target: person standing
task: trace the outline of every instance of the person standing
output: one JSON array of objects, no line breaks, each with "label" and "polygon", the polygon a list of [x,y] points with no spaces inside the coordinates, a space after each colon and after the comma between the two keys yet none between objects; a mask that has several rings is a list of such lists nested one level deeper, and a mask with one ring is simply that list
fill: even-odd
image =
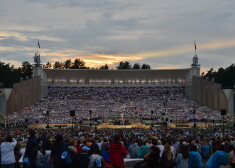
[{"label": "person standing", "polygon": [[61,135],[56,135],[54,144],[53,145],[51,153],[51,160],[53,167],[54,168],[64,168],[66,167],[65,160],[66,159],[62,159],[61,156],[64,151],[67,150],[64,143],[63,136]]},{"label": "person standing", "polygon": [[35,131],[34,130],[30,130],[29,132],[30,136],[27,142],[25,153],[24,157],[28,157],[30,166],[30,168],[36,168],[36,161],[38,152],[39,142],[35,135]]},{"label": "person standing", "polygon": [[110,164],[111,164],[113,168],[123,168],[124,166],[124,158],[127,154],[128,153],[125,148],[123,144],[120,143],[120,137],[117,135],[116,135],[113,140],[113,141],[110,146]]},{"label": "person standing", "polygon": [[218,167],[223,166],[227,164],[227,154],[228,153],[224,152],[224,146],[222,145],[220,145],[218,149],[209,159],[206,164],[208,167],[209,168],[220,168]]},{"label": "person standing", "polygon": [[14,149],[15,161],[16,161],[14,165],[14,168],[18,168],[22,167],[20,166],[20,162],[19,161],[22,155],[20,152],[20,150],[21,146],[18,144],[17,144]]},{"label": "person standing", "polygon": [[190,145],[189,159],[188,164],[189,164],[189,168],[201,168],[203,166],[202,162],[202,158],[199,152],[198,151],[197,146],[193,144]]},{"label": "person standing", "polygon": [[91,149],[86,146],[83,146],[79,155],[78,156],[78,160],[77,158],[78,162],[78,167],[76,168],[88,168],[89,161],[90,159],[89,158],[88,151]]},{"label": "person standing", "polygon": [[211,154],[211,147],[208,143],[207,140],[203,140],[202,142],[201,149],[201,155],[203,159],[209,159]]},{"label": "person standing", "polygon": [[165,144],[164,149],[161,160],[161,166],[165,168],[173,168],[174,164],[173,153],[171,151],[171,146],[169,144]]},{"label": "person standing", "polygon": [[175,160],[177,166],[175,167],[180,168],[188,168],[189,166],[188,167],[189,153],[188,146],[182,145],[180,148],[180,154],[179,152],[176,158],[176,162]]},{"label": "person standing", "polygon": [[158,147],[152,146],[151,147],[151,151],[150,154],[147,154],[147,158],[146,156],[144,160],[147,162],[147,168],[160,168],[160,149]]},{"label": "person standing", "polygon": [[144,158],[145,155],[150,153],[150,148],[147,144],[146,146],[146,141],[143,141],[143,143],[141,147],[139,148],[137,153],[138,157],[143,158]]},{"label": "person standing", "polygon": [[1,164],[2,168],[14,168],[14,163],[16,162],[14,153],[14,149],[17,143],[17,141],[9,135],[8,135],[5,140],[5,142],[2,142],[1,145]]},{"label": "person standing", "polygon": [[[95,164],[98,163],[95,161],[100,160],[101,163],[102,156],[99,155],[100,152],[99,149],[95,149],[94,151],[93,149],[93,152],[90,156],[89,165],[88,163],[88,168],[95,168],[93,167],[98,168],[98,167],[101,168],[102,165],[98,164],[100,165]],[[94,166],[95,165],[97,166]]]},{"label": "person standing", "polygon": [[110,156],[109,147],[106,147],[105,150],[101,155],[103,158],[105,162],[109,164],[110,162]]},{"label": "person standing", "polygon": [[130,158],[138,158],[137,152],[138,154],[139,147],[135,140],[133,140],[133,144],[130,145],[128,149],[129,155],[130,153]]}]

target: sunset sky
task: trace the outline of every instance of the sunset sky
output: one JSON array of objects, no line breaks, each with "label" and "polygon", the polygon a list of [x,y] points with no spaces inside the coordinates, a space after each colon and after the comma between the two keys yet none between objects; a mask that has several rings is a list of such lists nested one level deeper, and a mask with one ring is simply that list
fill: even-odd
[{"label": "sunset sky", "polygon": [[196,41],[197,47],[197,52],[202,71],[206,71],[213,67],[216,69],[220,67],[226,67],[235,62],[235,0],[198,0],[194,1],[186,0],[0,0],[0,61],[12,64],[18,67],[24,61],[28,61],[33,64],[33,55],[37,50],[38,38],[41,46],[40,50],[42,63],[59,61],[61,62],[71,58],[73,60],[77,58],[83,59],[87,66],[95,68],[107,64],[114,69],[120,61],[129,61],[132,65],[137,62],[141,64],[146,63],[150,65],[153,69],[178,68],[186,68],[190,67],[194,53],[194,41]]}]

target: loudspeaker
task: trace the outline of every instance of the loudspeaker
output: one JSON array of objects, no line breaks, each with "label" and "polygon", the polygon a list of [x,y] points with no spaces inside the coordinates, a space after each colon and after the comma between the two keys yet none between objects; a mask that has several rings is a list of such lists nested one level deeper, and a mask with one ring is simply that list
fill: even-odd
[{"label": "loudspeaker", "polygon": [[196,110],[194,109],[193,111],[193,115],[195,115],[196,114]]},{"label": "loudspeaker", "polygon": [[75,116],[75,110],[70,110],[70,116]]},{"label": "loudspeaker", "polygon": [[46,114],[49,115],[49,110],[47,110]]},{"label": "loudspeaker", "polygon": [[29,122],[28,121],[28,119],[25,119],[25,123]]},{"label": "loudspeaker", "polygon": [[92,110],[89,110],[90,115],[92,115]]},{"label": "loudspeaker", "polygon": [[221,115],[226,115],[226,109],[222,109],[221,111]]},{"label": "loudspeaker", "polygon": [[151,110],[151,115],[153,115],[153,110]]}]

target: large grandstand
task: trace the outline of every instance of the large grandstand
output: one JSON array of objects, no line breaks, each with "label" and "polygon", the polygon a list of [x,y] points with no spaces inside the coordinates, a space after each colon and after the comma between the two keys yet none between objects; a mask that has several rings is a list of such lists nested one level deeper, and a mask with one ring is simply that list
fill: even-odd
[{"label": "large grandstand", "polygon": [[4,117],[5,116],[12,127],[28,124],[44,124],[48,123],[59,124],[71,123],[70,111],[75,109],[75,117],[78,123],[94,123],[109,123],[115,121],[151,124],[184,122],[201,121],[212,122],[221,120],[220,114],[220,110],[224,109],[229,112],[230,117],[233,110],[231,101],[227,99],[226,94],[221,88],[221,86],[212,82],[202,82],[206,80],[200,78],[200,67],[197,62],[193,62],[191,68],[181,69],[153,70],[104,70],[84,69],[80,70],[48,69],[44,69],[39,65],[35,65],[34,70],[34,78],[14,85],[13,90],[6,90],[0,97],[2,106],[0,110]]},{"label": "large grandstand", "polygon": [[[17,127],[23,124],[27,118],[27,124],[33,125],[38,124],[43,124],[48,122],[48,114],[50,124],[64,124],[71,123],[70,111],[75,109],[75,115],[77,122],[81,124],[91,120],[93,125],[95,122],[104,123],[108,123],[112,121],[124,120],[130,123],[142,123],[146,120],[150,121],[154,120],[154,124],[159,124],[165,122],[173,123],[182,122],[188,122],[196,120],[200,122],[211,122],[221,119],[218,111],[212,109],[207,107],[198,105],[196,102],[185,97],[184,92],[184,87],[125,87],[79,87],[75,87],[71,88],[67,87],[49,87],[48,93],[48,97],[39,101],[35,104],[23,109],[19,112],[15,112],[9,116],[9,122],[12,127]],[[91,109],[92,114],[88,113]]]}]

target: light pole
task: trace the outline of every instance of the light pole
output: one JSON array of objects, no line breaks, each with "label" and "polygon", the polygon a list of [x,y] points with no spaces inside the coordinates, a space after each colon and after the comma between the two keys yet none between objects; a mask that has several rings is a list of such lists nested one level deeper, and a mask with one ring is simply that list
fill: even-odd
[{"label": "light pole", "polygon": [[152,122],[151,127],[153,127],[153,110],[151,110],[151,118]]},{"label": "light pole", "polygon": [[49,109],[51,109],[51,103],[53,99],[52,97],[47,98],[49,99],[49,105],[48,109],[46,113],[47,117],[47,124],[46,128],[50,128],[49,124],[50,118],[49,119],[50,115],[49,117],[50,113],[49,115]]},{"label": "light pole", "polygon": [[104,122],[104,110],[102,110],[102,114],[103,112],[102,117],[102,125]]},{"label": "light pole", "polygon": [[176,115],[176,122],[175,127],[177,128],[178,123],[177,119],[178,121],[178,115]]},{"label": "light pole", "polygon": [[224,135],[224,117],[226,114],[226,109],[222,109],[221,112],[222,117],[223,121],[223,137]]},{"label": "light pole", "polygon": [[92,128],[91,118],[92,114],[92,110],[89,110],[90,118],[90,125]]},{"label": "light pole", "polygon": [[72,138],[73,136],[73,119],[74,117],[72,115]]},{"label": "light pole", "polygon": [[194,121],[194,126],[192,127],[196,128],[196,118],[195,117],[196,113],[196,109],[193,109]]},{"label": "light pole", "polygon": [[47,124],[46,128],[50,128],[49,123],[49,111],[48,109],[46,113],[47,119]]}]

